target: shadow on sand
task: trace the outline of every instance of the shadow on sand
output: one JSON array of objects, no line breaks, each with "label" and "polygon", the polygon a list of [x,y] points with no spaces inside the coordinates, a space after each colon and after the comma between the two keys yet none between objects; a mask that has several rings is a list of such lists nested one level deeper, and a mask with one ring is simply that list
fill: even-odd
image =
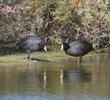
[{"label": "shadow on sand", "polygon": [[[31,61],[35,61],[44,62],[49,62],[49,60],[40,59],[32,58],[31,57]],[[27,58],[26,60],[28,60]],[[25,58],[24,57],[24,59],[25,59]]]}]

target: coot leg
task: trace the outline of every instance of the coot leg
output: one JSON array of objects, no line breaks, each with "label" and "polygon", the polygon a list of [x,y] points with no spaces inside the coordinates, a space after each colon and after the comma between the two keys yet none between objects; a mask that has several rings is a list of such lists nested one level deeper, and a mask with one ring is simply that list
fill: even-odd
[{"label": "coot leg", "polygon": [[78,57],[78,61],[79,63],[82,62],[81,57]]},{"label": "coot leg", "polygon": [[31,54],[29,50],[25,51],[28,53],[28,56],[25,58],[31,60]]}]

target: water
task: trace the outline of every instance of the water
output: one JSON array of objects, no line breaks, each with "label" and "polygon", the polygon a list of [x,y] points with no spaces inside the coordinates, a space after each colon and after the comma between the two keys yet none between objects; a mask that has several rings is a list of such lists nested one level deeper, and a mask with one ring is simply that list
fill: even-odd
[{"label": "water", "polygon": [[63,60],[58,62],[43,62],[41,61],[33,63],[30,63],[12,66],[0,66],[0,100],[110,100],[110,55],[106,54],[108,55],[95,55],[91,57],[84,57],[83,61],[81,64],[77,64],[76,60],[72,59],[73,58]]}]

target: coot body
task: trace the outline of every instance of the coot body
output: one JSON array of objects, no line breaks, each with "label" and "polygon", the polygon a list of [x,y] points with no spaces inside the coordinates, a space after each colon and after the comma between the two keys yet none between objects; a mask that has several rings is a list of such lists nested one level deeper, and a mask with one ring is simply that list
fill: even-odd
[{"label": "coot body", "polygon": [[79,57],[81,62],[81,57],[85,55],[92,50],[93,50],[93,48],[91,44],[86,41],[78,40],[77,41],[73,41],[69,43],[63,43],[63,45],[62,46],[66,54],[70,55],[71,56]]},{"label": "coot body", "polygon": [[28,55],[27,59],[31,60],[30,54],[31,52],[44,50],[47,51],[45,42],[43,40],[42,41],[40,37],[36,36],[29,36],[27,37],[22,39],[18,41],[16,45],[20,48],[25,50],[28,54]]}]

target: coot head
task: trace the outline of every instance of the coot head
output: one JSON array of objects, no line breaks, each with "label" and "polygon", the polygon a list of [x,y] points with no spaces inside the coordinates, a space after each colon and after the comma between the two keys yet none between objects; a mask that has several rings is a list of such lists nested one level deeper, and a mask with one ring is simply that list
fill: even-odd
[{"label": "coot head", "polygon": [[64,43],[61,45],[61,49],[59,50],[65,50],[65,51],[70,48],[69,44],[68,43]]},{"label": "coot head", "polygon": [[43,39],[41,43],[39,43],[39,50],[42,50],[47,51],[47,47],[45,41],[44,43]]}]

